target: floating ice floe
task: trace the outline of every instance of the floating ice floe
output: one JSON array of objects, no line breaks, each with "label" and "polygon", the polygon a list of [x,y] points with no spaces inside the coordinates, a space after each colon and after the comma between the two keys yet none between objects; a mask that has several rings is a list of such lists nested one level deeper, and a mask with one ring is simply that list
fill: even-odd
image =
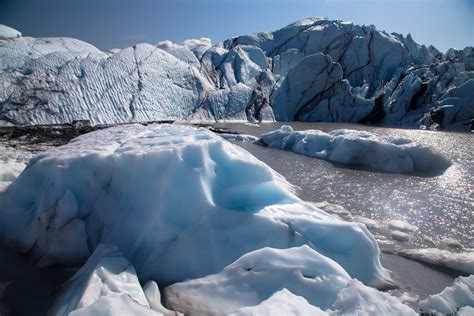
[{"label": "floating ice floe", "polygon": [[261,135],[258,144],[274,148],[288,150],[300,154],[339,163],[363,166],[383,171],[397,173],[428,173],[444,171],[451,163],[447,158],[430,147],[414,143],[407,139],[388,136],[380,136],[364,131],[349,130],[345,129],[332,131],[328,133],[317,130],[294,131],[291,126],[284,125],[280,129]]},{"label": "floating ice floe", "polygon": [[435,248],[425,248],[423,249],[398,249],[394,251],[397,254],[417,261],[429,263],[435,265],[442,266],[459,271],[465,273],[470,274],[474,274],[474,252],[463,252],[457,253],[439,249]]},{"label": "floating ice floe", "polygon": [[141,280],[155,280],[161,284],[167,284],[216,273],[246,253],[265,247],[285,249],[307,244],[319,254],[336,262],[352,277],[370,285],[381,287],[391,283],[379,260],[379,248],[374,238],[362,224],[344,222],[297,198],[291,191],[291,186],[276,172],[241,148],[230,143],[208,130],[176,125],[128,125],[85,134],[60,147],[49,150],[34,157],[25,169],[6,191],[0,194],[0,240],[20,252],[29,253],[41,267],[53,264],[77,265],[83,263],[100,243],[116,245],[135,268]]},{"label": "floating ice floe", "polygon": [[250,142],[257,141],[258,139],[258,137],[252,135],[240,134],[221,133],[218,134],[218,135],[227,140],[232,141],[252,141]]},{"label": "floating ice floe", "polygon": [[455,315],[473,315],[469,313],[473,311],[474,303],[474,275],[467,277],[458,277],[454,282],[452,286],[446,288],[440,293],[430,296],[418,304],[418,308],[423,312],[428,313],[433,313],[437,315],[448,315],[446,314]]}]

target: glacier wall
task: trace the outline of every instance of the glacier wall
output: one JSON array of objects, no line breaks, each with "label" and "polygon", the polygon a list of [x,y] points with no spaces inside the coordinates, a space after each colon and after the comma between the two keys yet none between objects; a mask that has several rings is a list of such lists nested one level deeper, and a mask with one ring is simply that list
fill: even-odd
[{"label": "glacier wall", "polygon": [[187,41],[181,45],[167,41],[154,44],[138,44],[132,47],[103,52],[89,44],[71,38],[40,38],[22,37],[21,33],[0,24],[0,125],[12,124],[19,125],[68,123],[78,120],[90,120],[93,124],[173,120],[207,121],[224,120],[238,120],[259,121],[263,120],[373,123],[378,125],[466,130],[472,129],[474,113],[474,47],[440,53],[436,48],[417,44],[410,35],[389,34],[372,26],[361,26],[348,22],[318,18],[310,18],[296,22],[276,31],[250,34],[233,38],[213,46],[208,39]]}]

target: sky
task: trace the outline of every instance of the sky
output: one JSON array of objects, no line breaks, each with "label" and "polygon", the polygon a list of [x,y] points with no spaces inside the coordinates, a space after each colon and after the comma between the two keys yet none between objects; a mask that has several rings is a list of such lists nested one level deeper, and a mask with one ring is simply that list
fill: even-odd
[{"label": "sky", "polygon": [[350,20],[357,24],[375,25],[378,29],[405,34],[411,33],[415,41],[422,44],[433,45],[444,52],[450,47],[458,49],[474,45],[474,0],[0,0],[0,24],[5,24],[19,30],[26,36],[42,37],[51,36],[65,36],[77,38],[90,43],[103,50],[127,47],[141,42],[154,43],[164,40],[179,42],[191,38],[209,37],[215,43],[231,37],[255,32],[276,30],[295,21],[312,16],[320,16],[336,19]]}]

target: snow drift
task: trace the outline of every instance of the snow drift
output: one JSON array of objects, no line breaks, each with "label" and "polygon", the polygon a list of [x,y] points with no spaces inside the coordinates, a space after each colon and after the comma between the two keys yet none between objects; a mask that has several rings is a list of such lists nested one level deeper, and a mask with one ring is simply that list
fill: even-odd
[{"label": "snow drift", "polygon": [[80,136],[68,144],[37,155],[5,192],[0,193],[0,239],[20,252],[29,253],[39,265],[45,266],[56,263],[74,265],[83,263],[100,243],[117,245],[124,257],[132,263],[142,281],[152,279],[163,285],[216,273],[246,253],[265,247],[284,249],[306,244],[321,255],[338,263],[350,276],[371,285],[384,286],[388,282],[379,259],[379,249],[374,238],[362,224],[344,222],[297,198],[291,191],[290,185],[278,174],[244,150],[226,141],[208,130],[176,125],[129,125],[94,132]]},{"label": "snow drift", "polygon": [[430,147],[413,143],[407,139],[385,136],[379,136],[365,131],[347,130],[334,130],[328,133],[317,130],[293,131],[291,126],[284,125],[280,129],[261,135],[258,144],[274,148],[288,150],[300,154],[339,163],[364,166],[378,170],[396,173],[430,173],[443,171],[450,166],[450,162],[447,158]]}]

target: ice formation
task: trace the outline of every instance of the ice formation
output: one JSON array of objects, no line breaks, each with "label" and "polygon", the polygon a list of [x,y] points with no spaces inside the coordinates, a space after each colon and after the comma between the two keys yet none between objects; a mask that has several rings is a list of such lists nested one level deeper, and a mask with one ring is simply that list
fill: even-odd
[{"label": "ice formation", "polygon": [[252,135],[238,134],[220,133],[218,135],[227,140],[232,141],[257,141],[258,139],[258,137]]},{"label": "ice formation", "polygon": [[[461,315],[469,315],[470,311],[472,311],[474,306],[474,275],[467,277],[459,277],[455,280],[453,285],[444,289],[441,293],[431,295],[427,298],[419,303],[418,307],[422,312],[439,314],[442,315],[452,314]],[[460,314],[456,314],[459,310]]]},{"label": "ice formation", "polygon": [[435,265],[442,266],[459,271],[465,273],[470,274],[474,274],[474,252],[463,252],[457,253],[439,249],[435,248],[425,248],[423,249],[399,249],[394,252],[397,254],[415,260],[428,263]]},{"label": "ice formation", "polygon": [[[246,254],[217,274],[211,275],[200,279],[196,279],[174,284],[166,288],[164,293],[167,305],[188,315],[217,314],[235,313],[237,315],[268,314],[277,307],[283,297],[288,299],[283,308],[287,307],[289,314],[298,315],[297,311],[303,314],[312,312],[316,314],[347,315],[417,315],[412,309],[400,303],[398,299],[387,294],[366,286],[357,280],[351,279],[338,264],[322,256],[307,246],[282,250],[265,248]],[[309,309],[307,303],[318,307],[322,310]],[[289,290],[275,294],[281,287]],[[248,308],[244,306],[255,306]]]},{"label": "ice formation", "polygon": [[335,262],[323,256],[307,246],[280,250],[278,249],[265,248],[254,251],[243,256],[219,273],[202,278],[174,284],[164,289],[165,303],[171,308],[187,314],[197,315],[202,314],[232,313],[242,307],[257,305],[282,288],[286,288],[294,294],[305,298],[312,305],[325,309],[329,308],[336,299],[338,292],[344,288],[350,280],[350,276]]},{"label": "ice formation", "polygon": [[9,146],[5,146],[0,144],[0,191],[5,190],[10,184],[25,168],[28,161],[31,157],[31,153]]},{"label": "ice formation", "polygon": [[474,108],[473,103],[474,68],[473,47],[467,47],[463,50],[450,50],[444,55],[431,46],[418,45],[411,37],[377,30],[374,26],[361,26],[348,22],[318,18],[309,18],[291,24],[279,30],[235,37],[213,46],[208,38],[185,41],[182,45],[166,41],[154,45],[138,44],[132,47],[102,52],[93,46],[78,40],[67,38],[40,38],[22,37],[20,33],[5,26],[0,26],[0,112],[0,124],[40,124],[65,123],[77,120],[90,120],[93,124],[141,121],[174,120],[226,120],[233,119],[254,121],[279,119],[286,120],[375,123],[385,125],[467,130],[473,127]]},{"label": "ice formation", "polygon": [[[81,269],[63,286],[62,291],[50,312],[51,315],[116,315],[120,314],[139,315],[176,315],[176,313],[166,309],[160,304],[158,291],[158,302],[155,297],[149,302],[148,297],[141,287],[134,268],[122,255],[115,246],[99,245]],[[147,288],[149,293],[153,283],[148,283]]]},{"label": "ice formation", "polygon": [[286,289],[282,289],[271,296],[270,298],[255,306],[244,307],[229,315],[232,316],[268,316],[275,315],[298,316],[327,316],[328,313],[315,306],[309,304],[303,297],[295,295]]},{"label": "ice formation", "polygon": [[447,158],[430,147],[414,143],[407,139],[385,136],[379,136],[365,131],[347,130],[334,130],[328,133],[317,130],[294,131],[291,126],[284,125],[280,129],[261,135],[258,144],[274,148],[288,150],[300,154],[339,163],[364,166],[378,170],[396,173],[427,173],[443,171],[452,164]]},{"label": "ice formation", "polygon": [[23,172],[0,196],[0,239],[17,250],[31,255],[39,265],[44,266],[57,263],[74,265],[83,263],[100,243],[117,245],[126,259],[133,264],[141,280],[155,280],[162,285],[216,273],[246,253],[265,247],[285,249],[306,244],[323,256],[335,261],[352,277],[374,286],[386,286],[388,280],[379,259],[379,249],[374,238],[362,224],[344,222],[301,200],[292,193],[290,185],[279,175],[247,152],[205,129],[173,125],[128,125],[85,134],[60,147],[49,150],[34,157]]}]

